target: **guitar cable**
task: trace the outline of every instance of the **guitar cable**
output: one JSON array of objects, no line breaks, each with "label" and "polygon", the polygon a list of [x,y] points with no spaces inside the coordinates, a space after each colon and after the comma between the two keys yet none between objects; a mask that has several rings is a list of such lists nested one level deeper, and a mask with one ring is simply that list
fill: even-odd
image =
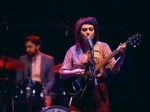
[{"label": "guitar cable", "polygon": [[72,97],[70,97],[69,104],[69,111],[71,109]]}]

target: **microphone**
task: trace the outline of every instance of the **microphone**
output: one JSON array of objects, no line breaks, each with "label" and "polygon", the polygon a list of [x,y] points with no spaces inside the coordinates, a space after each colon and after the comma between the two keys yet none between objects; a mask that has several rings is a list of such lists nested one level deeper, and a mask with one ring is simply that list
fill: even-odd
[{"label": "microphone", "polygon": [[66,26],[66,30],[65,35],[68,36],[68,26]]},{"label": "microphone", "polygon": [[68,36],[68,32],[69,26],[68,27],[69,23],[69,20],[67,20],[66,23],[66,28],[65,35]]},{"label": "microphone", "polygon": [[8,30],[8,21],[6,21],[1,24],[4,25],[5,25],[7,32]]},{"label": "microphone", "polygon": [[92,41],[89,36],[86,37],[87,39],[91,49],[93,50],[93,46]]},{"label": "microphone", "polygon": [[4,22],[2,24],[4,25],[5,24],[7,32],[9,30],[8,25],[8,20],[7,15],[4,15],[3,18]]},{"label": "microphone", "polygon": [[8,22],[7,20],[6,27],[7,32],[8,30]]}]

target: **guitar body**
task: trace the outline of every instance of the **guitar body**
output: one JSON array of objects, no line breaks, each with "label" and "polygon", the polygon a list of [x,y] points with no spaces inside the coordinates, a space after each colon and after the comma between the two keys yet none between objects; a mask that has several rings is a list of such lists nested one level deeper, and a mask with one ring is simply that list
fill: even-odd
[{"label": "guitar body", "polygon": [[93,86],[94,82],[93,84],[93,79],[91,78],[92,79],[88,78],[86,80],[85,76],[83,79],[83,77],[81,78],[73,77],[71,78],[70,78],[66,80],[64,80],[63,85],[65,91],[67,95],[67,96],[72,97],[73,102],[74,101],[78,101],[77,100],[81,99],[86,96],[86,92],[87,93],[89,89],[91,90]]}]

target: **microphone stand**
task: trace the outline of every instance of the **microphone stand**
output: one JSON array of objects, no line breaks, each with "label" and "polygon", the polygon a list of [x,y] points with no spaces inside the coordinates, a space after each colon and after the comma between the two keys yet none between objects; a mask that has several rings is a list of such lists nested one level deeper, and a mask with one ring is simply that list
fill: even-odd
[{"label": "microphone stand", "polygon": [[[89,68],[88,69],[90,74],[89,75],[89,79],[87,80],[92,81],[93,81],[93,79],[94,77],[94,85],[98,85],[97,84],[95,77],[94,70],[95,72],[95,63],[93,59],[94,59],[93,52],[93,47],[91,43],[90,48],[89,56],[90,54],[90,56],[88,60],[89,65],[88,63],[89,67],[88,65]],[[91,83],[93,84],[89,85],[89,91],[88,92],[89,96],[88,94],[89,99],[88,97],[88,103],[87,104],[89,105],[86,105],[86,110],[84,111],[89,112],[93,111],[94,108],[93,103],[93,94],[94,96],[93,92],[94,94],[93,82]]]},{"label": "microphone stand", "polygon": [[89,112],[92,110],[93,112],[95,108],[99,107],[99,101],[100,97],[98,91],[98,84],[96,76],[95,66],[94,57],[93,47],[90,47],[90,60],[89,61],[91,65],[90,68],[92,75],[94,79],[93,78],[94,83],[91,95],[92,95],[92,104],[93,104],[91,108],[91,104],[89,101],[89,106],[88,109],[89,107]]},{"label": "microphone stand", "polygon": [[92,70],[92,74],[94,77],[94,81],[95,87],[97,85],[97,81],[95,71],[95,63],[93,59],[94,59],[93,48],[90,47],[90,56],[91,56],[89,61],[92,66],[90,66],[91,72]]}]

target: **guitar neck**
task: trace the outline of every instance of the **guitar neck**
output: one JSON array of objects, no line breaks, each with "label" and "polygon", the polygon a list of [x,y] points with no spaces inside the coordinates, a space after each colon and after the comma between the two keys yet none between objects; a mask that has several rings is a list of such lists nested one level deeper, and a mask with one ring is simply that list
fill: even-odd
[{"label": "guitar neck", "polygon": [[95,70],[97,70],[107,63],[110,59],[111,59],[116,55],[118,54],[118,50],[117,49],[115,50],[109,55],[105,58],[99,63],[95,66]]}]

